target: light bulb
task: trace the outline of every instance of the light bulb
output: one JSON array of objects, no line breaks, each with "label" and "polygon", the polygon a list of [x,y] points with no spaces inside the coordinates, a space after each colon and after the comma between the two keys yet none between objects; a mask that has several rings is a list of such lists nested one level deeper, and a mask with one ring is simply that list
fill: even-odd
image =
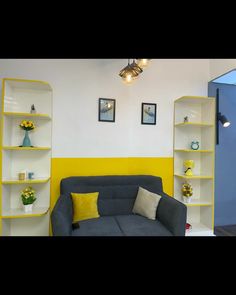
[{"label": "light bulb", "polygon": [[223,125],[223,127],[228,127],[230,124],[230,122],[225,122]]},{"label": "light bulb", "polygon": [[128,84],[130,84],[134,81],[133,80],[132,74],[128,74],[124,77],[123,81]]},{"label": "light bulb", "polygon": [[147,67],[149,63],[149,59],[138,59],[138,66],[142,68],[142,69]]}]

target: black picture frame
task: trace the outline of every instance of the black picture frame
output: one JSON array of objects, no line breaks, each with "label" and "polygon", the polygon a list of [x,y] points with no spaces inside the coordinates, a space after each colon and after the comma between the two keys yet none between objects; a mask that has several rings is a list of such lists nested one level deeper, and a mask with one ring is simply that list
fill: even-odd
[{"label": "black picture frame", "polygon": [[[148,125],[156,125],[156,118],[157,104],[155,103],[142,103],[141,114],[141,124]],[[149,114],[148,112],[149,110]]]},{"label": "black picture frame", "polygon": [[107,98],[99,98],[98,107],[98,121],[103,122],[115,122],[115,117],[116,101],[115,99]]}]

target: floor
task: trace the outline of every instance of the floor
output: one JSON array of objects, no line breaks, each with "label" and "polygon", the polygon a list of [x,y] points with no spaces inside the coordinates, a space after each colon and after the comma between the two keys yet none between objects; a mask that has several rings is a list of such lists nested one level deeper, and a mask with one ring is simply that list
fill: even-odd
[{"label": "floor", "polygon": [[215,227],[215,228],[214,232],[216,236],[236,236],[236,225],[229,225],[225,226],[219,226]]}]

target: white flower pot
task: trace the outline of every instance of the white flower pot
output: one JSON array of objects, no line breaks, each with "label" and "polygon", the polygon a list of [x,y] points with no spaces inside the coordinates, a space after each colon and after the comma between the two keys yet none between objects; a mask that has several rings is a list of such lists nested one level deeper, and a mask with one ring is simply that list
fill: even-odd
[{"label": "white flower pot", "polygon": [[191,203],[191,197],[189,197],[183,196],[183,199],[185,203]]},{"label": "white flower pot", "polygon": [[23,205],[24,209],[24,212],[32,212],[33,204],[28,204],[30,205]]}]

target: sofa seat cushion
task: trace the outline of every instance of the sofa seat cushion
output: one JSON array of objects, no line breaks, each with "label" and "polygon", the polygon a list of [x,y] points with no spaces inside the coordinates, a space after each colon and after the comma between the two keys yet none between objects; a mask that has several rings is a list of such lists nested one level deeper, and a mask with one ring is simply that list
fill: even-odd
[{"label": "sofa seat cushion", "polygon": [[115,217],[124,236],[173,236],[173,234],[168,230],[157,220],[152,220],[148,219],[145,217],[137,215],[117,215]]},{"label": "sofa seat cushion", "polygon": [[119,227],[119,226],[114,217],[110,216],[102,216],[102,217],[91,219],[80,221],[79,224],[80,228],[72,230],[72,236],[123,236],[123,235]]}]

